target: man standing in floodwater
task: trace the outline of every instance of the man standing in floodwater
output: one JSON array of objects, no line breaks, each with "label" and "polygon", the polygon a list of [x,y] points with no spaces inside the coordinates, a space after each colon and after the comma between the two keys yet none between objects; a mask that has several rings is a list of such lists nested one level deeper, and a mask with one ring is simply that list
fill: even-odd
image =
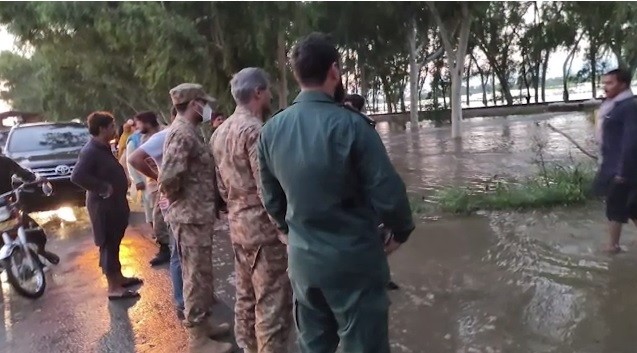
[{"label": "man standing in floodwater", "polygon": [[599,115],[602,119],[601,126],[601,161],[595,184],[596,190],[606,196],[606,216],[609,222],[609,242],[606,250],[611,253],[617,253],[621,251],[619,244],[623,224],[630,219],[637,225],[637,104],[630,88],[631,74],[623,69],[615,69],[603,76],[603,84],[607,99],[600,108]]},{"label": "man standing in floodwater", "polygon": [[[367,117],[340,105],[344,97],[338,50],[323,34],[314,33],[299,41],[292,50],[291,59],[295,77],[301,87],[301,91],[291,106],[275,115],[262,129],[259,142],[259,162],[264,205],[282,230],[288,234],[288,252],[289,274],[294,294],[295,316],[299,345],[302,353],[333,353],[340,344],[342,352],[366,352],[389,353],[388,322],[389,301],[386,288],[389,278],[387,256],[407,240],[414,228],[405,186],[390,161],[381,139]],[[396,235],[384,246],[378,237],[378,218]]]}]

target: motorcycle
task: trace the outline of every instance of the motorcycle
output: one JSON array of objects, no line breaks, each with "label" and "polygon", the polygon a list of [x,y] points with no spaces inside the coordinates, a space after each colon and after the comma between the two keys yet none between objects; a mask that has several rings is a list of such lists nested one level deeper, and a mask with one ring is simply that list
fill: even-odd
[{"label": "motorcycle", "polygon": [[18,294],[31,299],[36,299],[42,296],[46,287],[46,281],[43,264],[40,260],[36,251],[36,245],[27,241],[27,232],[25,228],[27,213],[22,210],[20,202],[21,194],[27,192],[33,192],[29,188],[40,185],[45,196],[51,196],[53,192],[52,185],[48,182],[39,181],[23,183],[7,193],[0,195],[0,230],[4,244],[0,250],[0,270],[6,270],[8,281]]}]

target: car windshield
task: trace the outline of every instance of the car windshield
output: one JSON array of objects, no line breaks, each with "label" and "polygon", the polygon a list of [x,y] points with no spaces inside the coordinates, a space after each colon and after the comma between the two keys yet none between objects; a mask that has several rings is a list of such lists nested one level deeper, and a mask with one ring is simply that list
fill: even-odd
[{"label": "car windshield", "polygon": [[53,125],[43,125],[41,126],[36,126],[17,128],[11,133],[7,148],[8,152],[15,153],[19,153],[43,151],[51,151],[61,149],[81,147],[87,143],[89,139],[89,133],[87,127],[63,125],[59,126]]}]

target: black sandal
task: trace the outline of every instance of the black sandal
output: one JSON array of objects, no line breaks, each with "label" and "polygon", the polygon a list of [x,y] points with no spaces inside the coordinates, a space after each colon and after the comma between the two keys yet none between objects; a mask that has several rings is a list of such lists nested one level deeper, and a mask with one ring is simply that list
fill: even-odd
[{"label": "black sandal", "polygon": [[140,297],[140,295],[137,291],[126,290],[120,295],[110,295],[109,294],[108,299],[112,301],[136,298]]}]

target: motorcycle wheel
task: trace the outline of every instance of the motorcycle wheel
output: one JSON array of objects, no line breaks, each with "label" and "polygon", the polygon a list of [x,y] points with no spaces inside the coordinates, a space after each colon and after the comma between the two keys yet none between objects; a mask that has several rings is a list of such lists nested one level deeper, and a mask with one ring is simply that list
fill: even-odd
[{"label": "motorcycle wheel", "polygon": [[[17,248],[8,259],[3,260],[3,266],[7,274],[8,281],[18,294],[29,299],[37,299],[43,295],[46,287],[46,280],[44,270],[42,265],[38,258],[38,256],[33,250],[29,249],[30,254],[33,260],[33,265],[29,264],[29,261],[23,248]],[[34,282],[32,286],[28,286],[25,282],[29,281]]]}]

